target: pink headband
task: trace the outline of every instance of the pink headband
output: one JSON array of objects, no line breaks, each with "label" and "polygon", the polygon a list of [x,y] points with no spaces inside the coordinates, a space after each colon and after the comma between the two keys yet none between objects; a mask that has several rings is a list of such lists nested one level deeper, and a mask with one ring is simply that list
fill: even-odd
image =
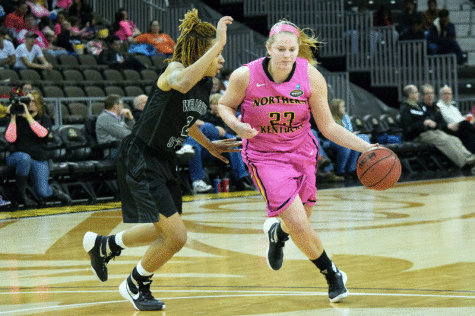
[{"label": "pink headband", "polygon": [[285,31],[293,33],[298,37],[300,37],[299,31],[294,27],[292,25],[286,24],[280,24],[280,25],[273,27],[270,32],[269,37],[277,33]]}]

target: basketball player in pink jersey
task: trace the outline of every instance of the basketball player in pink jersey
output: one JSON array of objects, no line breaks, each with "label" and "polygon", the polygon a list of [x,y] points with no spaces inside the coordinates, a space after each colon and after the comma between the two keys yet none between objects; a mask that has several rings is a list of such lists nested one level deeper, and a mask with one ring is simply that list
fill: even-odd
[{"label": "basketball player in pink jersey", "polygon": [[[319,43],[314,37],[310,37],[295,25],[287,21],[280,21],[272,27],[266,45],[268,56],[251,62],[239,68],[232,73],[227,90],[220,100],[218,108],[222,118],[243,140],[242,155],[255,184],[259,189],[266,202],[269,219],[264,223],[264,231],[268,238],[267,261],[271,269],[277,270],[281,269],[283,258],[283,248],[290,235],[295,244],[319,269],[326,279],[329,287],[329,302],[338,302],[350,294],[345,286],[347,275],[333,264],[325,252],[321,240],[316,232],[311,226],[310,219],[313,206],[316,202],[316,164],[319,148],[310,128],[310,116],[313,115],[319,129],[325,137],[338,144],[360,152],[364,152],[375,146],[364,141],[335,122],[329,110],[326,81],[316,67],[311,48],[316,48]],[[236,118],[236,109],[241,105],[241,120]],[[280,223],[276,217],[282,218]]]}]

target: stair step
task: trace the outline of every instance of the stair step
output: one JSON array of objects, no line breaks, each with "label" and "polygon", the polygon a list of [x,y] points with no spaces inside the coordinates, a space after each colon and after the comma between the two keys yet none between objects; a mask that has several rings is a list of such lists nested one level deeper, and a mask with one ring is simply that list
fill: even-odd
[{"label": "stair step", "polygon": [[[468,60],[467,65],[475,66],[475,51],[470,51],[472,52],[468,52]],[[473,72],[472,73],[472,79],[473,77],[473,73],[475,73],[475,71]]]},{"label": "stair step", "polygon": [[475,51],[475,39],[472,37],[466,37],[464,38],[457,38],[457,42],[458,42],[463,52],[464,51],[469,51],[467,52]]}]

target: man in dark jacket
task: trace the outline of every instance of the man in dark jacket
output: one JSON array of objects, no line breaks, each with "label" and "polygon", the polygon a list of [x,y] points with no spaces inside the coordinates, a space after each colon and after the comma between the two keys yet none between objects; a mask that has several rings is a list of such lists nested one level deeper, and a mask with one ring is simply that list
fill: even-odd
[{"label": "man in dark jacket", "polygon": [[432,144],[459,167],[470,166],[472,174],[475,174],[475,155],[471,154],[463,145],[459,138],[448,134],[442,130],[447,126],[434,102],[434,89],[429,85],[423,85],[422,90],[424,96],[425,102],[419,104],[419,93],[417,87],[413,85],[409,85],[404,88],[404,95],[406,99],[402,104],[400,109],[401,117],[401,124],[403,128],[404,139],[417,142]]},{"label": "man in dark jacket", "polygon": [[132,69],[140,71],[146,68],[142,63],[132,56],[126,56],[120,52],[121,42],[119,38],[113,35],[108,40],[109,45],[109,49],[103,50],[99,56],[99,60],[101,64],[107,65],[113,69]]},{"label": "man in dark jacket", "polygon": [[427,38],[429,52],[433,54],[449,54],[454,53],[456,56],[458,64],[464,64],[464,58],[463,53],[459,45],[455,39],[456,37],[455,26],[449,19],[449,10],[443,9],[439,11],[438,17],[434,22],[429,31]]}]

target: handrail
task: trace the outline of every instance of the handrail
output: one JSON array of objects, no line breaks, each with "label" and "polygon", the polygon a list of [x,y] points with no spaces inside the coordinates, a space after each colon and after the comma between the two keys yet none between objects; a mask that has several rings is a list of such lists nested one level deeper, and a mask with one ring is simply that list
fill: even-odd
[{"label": "handrail", "polygon": [[471,8],[471,10],[469,10],[470,17],[469,21],[469,25],[468,34],[470,37],[472,34],[472,23],[473,12],[475,9],[475,5],[472,1],[468,0],[460,4],[460,9],[463,10],[463,6],[465,5],[469,5]]}]

